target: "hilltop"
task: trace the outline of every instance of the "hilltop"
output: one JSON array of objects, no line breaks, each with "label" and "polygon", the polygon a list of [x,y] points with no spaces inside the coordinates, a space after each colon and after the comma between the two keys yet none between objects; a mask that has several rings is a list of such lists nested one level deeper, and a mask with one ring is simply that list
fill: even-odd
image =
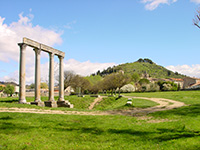
[{"label": "hilltop", "polygon": [[129,74],[131,75],[135,73],[138,73],[141,77],[145,75],[147,75],[152,78],[183,78],[186,76],[178,73],[179,72],[174,72],[169,70],[162,66],[158,65],[151,60],[146,58],[145,59],[141,59],[141,57],[138,61],[130,63],[121,64],[117,66],[110,67],[102,71],[99,71],[95,74],[97,75],[104,76],[112,73],[115,72],[123,71],[125,74]]}]

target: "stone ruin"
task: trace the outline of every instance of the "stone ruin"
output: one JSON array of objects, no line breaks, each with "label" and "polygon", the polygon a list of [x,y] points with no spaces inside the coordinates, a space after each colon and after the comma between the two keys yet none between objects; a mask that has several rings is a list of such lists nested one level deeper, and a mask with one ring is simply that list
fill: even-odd
[{"label": "stone ruin", "polygon": [[[23,103],[25,104],[27,103],[26,98],[26,86],[25,71],[26,61],[25,63],[26,53],[26,47],[28,46],[32,47],[35,52],[35,98],[34,102],[31,102],[31,104],[40,106],[55,107],[67,107],[74,108],[72,107],[74,106],[64,99],[64,69],[63,60],[65,56],[65,53],[63,52],[43,44],[37,42],[27,38],[23,38],[23,43],[18,43],[18,44],[20,48],[20,52],[19,81],[19,103]],[[40,90],[40,57],[41,51],[47,52],[49,55],[49,96],[48,101],[43,102],[41,101]],[[54,96],[54,56],[57,55],[59,59],[59,97],[58,101],[55,101]]]}]

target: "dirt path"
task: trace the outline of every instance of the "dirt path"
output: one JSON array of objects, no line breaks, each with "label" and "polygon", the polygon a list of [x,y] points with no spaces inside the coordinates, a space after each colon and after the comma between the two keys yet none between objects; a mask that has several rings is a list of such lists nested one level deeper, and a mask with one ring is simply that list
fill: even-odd
[{"label": "dirt path", "polygon": [[93,103],[91,103],[90,107],[89,105],[89,110],[92,110],[93,108],[96,104],[97,103],[101,101],[102,101],[103,97],[99,97],[95,99]]},{"label": "dirt path", "polygon": [[153,107],[145,108],[141,109],[143,108],[136,108],[132,110],[128,110],[114,111],[110,111],[111,114],[128,115],[133,116],[140,116],[144,115],[158,111],[161,111],[168,110],[184,106],[187,106],[182,102],[181,102],[173,100],[161,98],[152,98],[140,97],[136,97],[126,96],[126,98],[133,98],[150,100],[155,102],[159,104],[159,105]]},{"label": "dirt path", "polygon": [[[136,98],[150,100],[160,104],[157,106],[152,107],[141,109],[143,108],[137,108],[130,110],[123,110],[103,111],[105,112],[99,111],[86,112],[84,111],[70,111],[52,110],[35,109],[27,108],[0,108],[0,112],[13,112],[26,113],[30,113],[49,114],[56,114],[75,115],[123,115],[136,116],[140,116],[148,114],[153,112],[160,111],[168,110],[184,106],[186,105],[182,102],[161,98],[154,98],[136,97],[125,97],[128,98]],[[90,106],[91,110],[94,106],[94,105],[102,99],[102,97],[96,99],[95,100]]]}]

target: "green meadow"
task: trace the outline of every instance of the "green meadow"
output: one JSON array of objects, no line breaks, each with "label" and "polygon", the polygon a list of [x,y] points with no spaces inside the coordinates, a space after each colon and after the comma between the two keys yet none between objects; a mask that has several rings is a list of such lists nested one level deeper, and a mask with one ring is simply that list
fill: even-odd
[{"label": "green meadow", "polygon": [[[178,92],[167,92],[145,93],[139,93],[123,94],[125,95],[143,97],[154,97],[165,98],[184,102],[187,106],[171,110],[157,112],[139,117],[117,115],[95,116],[69,115],[47,114],[16,113],[0,112],[0,150],[27,149],[34,150],[47,149],[63,150],[61,149],[74,150],[114,149],[119,150],[123,149],[150,150],[178,150],[182,150],[186,149],[191,150],[200,149],[200,91],[182,91]],[[125,106],[126,98],[106,98],[90,111],[102,110],[100,111],[111,110],[132,109]],[[75,96],[66,97],[75,107],[74,109],[64,108],[53,108],[60,110],[70,111],[74,110],[87,111],[90,104],[95,99],[88,96],[81,98]],[[17,104],[17,98],[11,98],[3,99],[0,99],[0,107],[23,107],[42,109],[53,109],[51,108],[40,108],[36,106]],[[133,107],[144,108],[158,105],[155,103],[141,99],[132,99]],[[32,101],[34,98],[28,98],[27,101]]]}]

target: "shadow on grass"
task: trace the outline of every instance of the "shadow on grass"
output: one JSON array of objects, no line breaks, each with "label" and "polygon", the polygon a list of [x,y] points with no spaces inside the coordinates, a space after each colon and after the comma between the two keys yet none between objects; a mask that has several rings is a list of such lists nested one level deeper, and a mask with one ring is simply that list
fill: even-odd
[{"label": "shadow on grass", "polygon": [[4,122],[3,122],[1,123],[0,124],[0,133],[9,134],[16,134],[16,132],[19,133],[19,132],[22,133],[27,132],[31,130],[36,128],[37,127],[21,123]]},{"label": "shadow on grass", "polygon": [[153,142],[162,142],[179,139],[195,138],[200,136],[200,131],[191,130],[186,128],[185,125],[180,125],[176,127],[172,128],[167,128],[169,127],[163,128],[154,128],[149,130],[143,130],[137,129],[139,130],[129,129],[123,129],[107,128],[109,129],[94,127],[83,127],[85,126],[77,127],[69,126],[67,127],[63,124],[56,128],[54,128],[54,130],[62,132],[76,132],[80,134],[84,133],[88,134],[99,135],[117,135],[120,137],[119,138],[124,136],[132,138],[130,137],[139,137],[140,140],[144,141],[147,139]]},{"label": "shadow on grass", "polygon": [[200,131],[193,131],[185,129],[164,129],[160,128],[162,129],[157,129],[160,133],[158,137],[154,138],[157,140],[161,142],[164,141],[172,140],[176,139],[187,138],[196,137],[200,136]]},{"label": "shadow on grass", "polygon": [[175,115],[183,116],[196,117],[200,115],[200,104],[192,104],[194,105],[186,106],[182,107],[166,111],[155,112],[155,113],[151,115],[155,116],[166,116],[164,117],[168,116]]},{"label": "shadow on grass", "polygon": [[12,120],[13,118],[9,116],[5,116],[7,117],[1,117],[0,120]]},{"label": "shadow on grass", "polygon": [[0,99],[0,103],[14,103],[20,101],[17,99],[2,99],[1,101]]},{"label": "shadow on grass", "polygon": [[109,129],[108,131],[109,133],[122,134],[126,134],[140,136],[145,136],[149,134],[153,134],[155,132],[145,131],[138,131],[130,129]]}]

